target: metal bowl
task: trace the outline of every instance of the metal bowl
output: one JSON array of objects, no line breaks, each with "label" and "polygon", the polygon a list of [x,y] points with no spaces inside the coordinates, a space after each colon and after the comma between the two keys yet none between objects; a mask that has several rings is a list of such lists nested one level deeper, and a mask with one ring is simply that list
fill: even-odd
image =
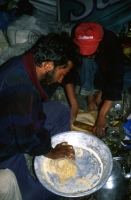
[{"label": "metal bowl", "polygon": [[[61,196],[68,197],[78,197],[87,195],[95,192],[98,190],[105,184],[109,177],[111,173],[113,164],[113,161],[111,153],[109,149],[105,144],[105,143],[98,138],[90,134],[82,132],[76,131],[70,131],[66,132],[63,132],[56,135],[52,137],[52,147],[54,147],[58,144],[62,142],[68,142],[68,144],[73,145],[76,155],[76,164],[78,168],[78,171],[75,178],[69,178],[67,184],[63,185],[60,184],[59,178],[55,175],[46,174],[45,171],[43,174],[43,167],[46,157],[43,156],[39,156],[35,157],[34,163],[34,167],[36,175],[38,179],[46,189],[50,190],[52,192]],[[77,185],[75,181],[78,179],[88,178],[87,177],[92,181],[93,180],[92,184],[90,188],[87,188],[87,184],[83,184]],[[81,157],[77,155],[77,153],[80,148],[83,152],[83,155]],[[93,177],[97,177],[95,182],[93,178]],[[49,177],[47,180],[47,175],[49,175]],[[51,181],[48,180],[50,179]]]}]

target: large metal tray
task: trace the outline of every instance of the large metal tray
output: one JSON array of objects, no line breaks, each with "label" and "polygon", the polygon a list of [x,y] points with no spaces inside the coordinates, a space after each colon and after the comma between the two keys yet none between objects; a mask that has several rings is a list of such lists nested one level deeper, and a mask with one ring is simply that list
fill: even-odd
[{"label": "large metal tray", "polygon": [[[108,147],[98,138],[90,134],[82,132],[74,131],[68,131],[70,132],[66,132],[60,133],[52,137],[52,146],[54,147],[59,143],[64,142],[68,142],[68,144],[73,145],[76,155],[76,164],[78,168],[78,171],[75,178],[70,178],[68,179],[66,184],[61,184],[59,179],[60,178],[55,175],[57,174],[51,174],[44,171],[43,173],[43,168],[46,157],[42,156],[37,156],[34,161],[34,168],[39,181],[41,182],[43,186],[52,192],[61,196],[70,197],[78,197],[87,195],[93,193],[101,188],[105,183],[108,179],[111,173],[113,164],[112,157],[111,153]],[[82,185],[80,181],[78,185],[76,180],[84,179],[82,178],[86,178],[91,181],[91,185],[89,187],[86,183]],[[77,153],[80,148],[83,152],[83,154],[80,158]],[[94,176],[97,177],[95,180],[93,178]]]}]

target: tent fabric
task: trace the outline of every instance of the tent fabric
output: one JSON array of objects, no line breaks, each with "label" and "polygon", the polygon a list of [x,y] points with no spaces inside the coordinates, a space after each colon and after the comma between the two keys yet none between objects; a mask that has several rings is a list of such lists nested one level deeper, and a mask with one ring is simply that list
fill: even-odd
[{"label": "tent fabric", "polygon": [[57,21],[57,1],[55,0],[49,0],[51,1],[47,0],[37,0],[39,1],[33,0],[29,0],[30,3],[37,9],[42,12],[43,12],[48,15],[48,17],[52,20]]},{"label": "tent fabric", "polygon": [[33,0],[29,0],[29,1],[34,7],[40,11],[41,11],[48,15],[50,19],[64,23],[69,23],[74,24],[85,21],[95,21],[99,23],[106,28],[120,34],[121,28],[129,21],[131,21],[131,16],[130,12],[131,10],[131,1],[129,0],[124,0],[126,1],[120,0],[103,0],[105,1],[99,0],[96,1],[92,0],[88,1],[86,0],[80,1],[82,0],[49,0],[51,1],[45,0],[39,0],[37,1]]}]

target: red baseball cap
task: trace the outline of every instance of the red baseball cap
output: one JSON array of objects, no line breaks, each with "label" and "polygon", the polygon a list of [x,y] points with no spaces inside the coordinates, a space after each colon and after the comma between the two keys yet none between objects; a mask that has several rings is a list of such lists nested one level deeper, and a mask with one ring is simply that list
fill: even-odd
[{"label": "red baseball cap", "polygon": [[102,40],[104,33],[103,29],[100,25],[95,22],[86,22],[79,24],[75,30],[75,34],[74,43],[76,43],[80,48],[80,53],[83,55],[90,55],[94,53],[97,49],[100,41]]}]

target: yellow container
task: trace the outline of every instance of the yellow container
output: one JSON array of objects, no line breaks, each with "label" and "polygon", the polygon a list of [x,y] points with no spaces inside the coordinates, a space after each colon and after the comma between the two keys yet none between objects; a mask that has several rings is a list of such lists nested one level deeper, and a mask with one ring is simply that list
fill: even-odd
[{"label": "yellow container", "polygon": [[123,51],[124,54],[129,58],[131,58],[131,47],[124,46]]}]

